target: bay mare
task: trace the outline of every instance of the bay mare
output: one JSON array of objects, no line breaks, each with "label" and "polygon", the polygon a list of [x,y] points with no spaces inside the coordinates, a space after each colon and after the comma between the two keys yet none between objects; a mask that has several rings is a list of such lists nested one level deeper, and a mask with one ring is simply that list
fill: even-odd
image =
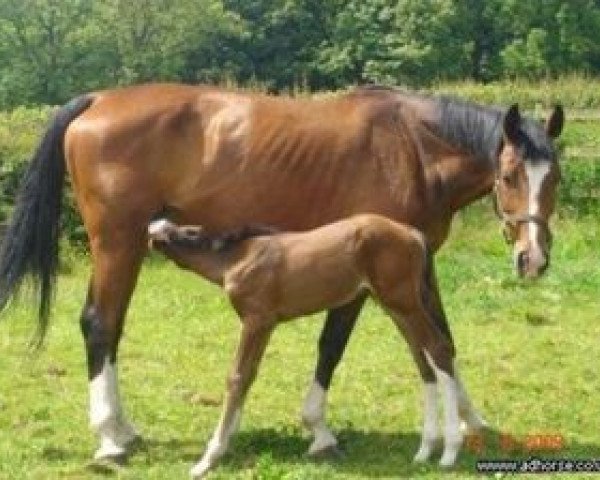
[{"label": "bay mare", "polygon": [[428,251],[424,237],[415,229],[374,214],[360,214],[306,232],[276,233],[269,229],[248,226],[237,231],[213,235],[207,234],[201,226],[177,226],[165,220],[154,221],[149,227],[150,243],[182,267],[193,271],[223,287],[240,318],[242,327],[238,348],[227,382],[228,389],[220,421],[201,460],[192,470],[192,476],[199,478],[212,468],[227,450],[231,436],[237,431],[245,398],[256,375],[271,334],[277,323],[342,305],[357,297],[369,294],[381,304],[406,339],[425,385],[425,419],[421,444],[414,460],[423,461],[429,459],[438,438],[436,381],[443,390],[445,420],[444,433],[444,449],[440,462],[442,466],[453,466],[462,441],[459,409],[467,420],[470,428],[479,430],[484,424],[473,408],[458,377],[454,363],[455,351],[452,342],[438,326],[435,318],[443,314],[429,299],[428,278],[432,256]]},{"label": "bay mare", "polygon": [[[541,274],[549,263],[550,247],[548,220],[553,211],[560,168],[551,142],[563,129],[563,111],[557,106],[544,125],[522,117],[516,105],[505,111],[441,97],[432,97],[386,88],[361,88],[328,98],[298,99],[237,92],[211,87],[153,84],[85,94],[62,106],[45,133],[25,175],[0,255],[0,308],[4,308],[23,280],[32,276],[38,291],[40,340],[47,327],[57,265],[61,199],[66,170],[70,176],[77,204],[89,237],[93,269],[80,322],[87,352],[91,424],[101,440],[95,458],[122,456],[137,433],[120,404],[117,376],[117,352],[127,308],[147,246],[147,224],[159,214],[166,214],[173,222],[203,225],[209,231],[226,231],[257,222],[290,232],[311,229],[357,213],[374,212],[422,230],[432,252],[445,242],[453,213],[495,189],[499,214],[513,245],[516,272],[531,278]],[[329,312],[319,343],[319,356],[313,382],[303,407],[303,420],[315,436],[308,452],[319,453],[335,446],[337,442],[324,420],[327,389],[365,299],[360,295]],[[443,312],[434,272],[429,279],[432,302]],[[435,318],[439,328],[452,341],[445,315]]]}]

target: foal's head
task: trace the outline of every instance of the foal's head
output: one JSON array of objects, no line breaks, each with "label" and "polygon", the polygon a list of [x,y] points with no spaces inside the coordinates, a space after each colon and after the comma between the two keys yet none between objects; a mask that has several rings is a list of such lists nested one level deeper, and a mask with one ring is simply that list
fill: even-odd
[{"label": "foal's head", "polygon": [[148,227],[149,248],[159,248],[173,243],[186,246],[196,246],[195,243],[200,243],[205,237],[203,228],[200,226],[179,226],[165,219],[161,219],[151,223]]},{"label": "foal's head", "polygon": [[512,105],[503,117],[503,134],[500,149],[495,187],[498,213],[503,221],[505,234],[508,241],[514,244],[514,261],[519,275],[531,278],[541,275],[548,266],[552,239],[548,221],[555,208],[555,196],[560,177],[560,172],[556,152],[551,141],[560,135],[564,121],[564,115],[561,107],[557,105],[544,126],[521,117],[517,105]]}]

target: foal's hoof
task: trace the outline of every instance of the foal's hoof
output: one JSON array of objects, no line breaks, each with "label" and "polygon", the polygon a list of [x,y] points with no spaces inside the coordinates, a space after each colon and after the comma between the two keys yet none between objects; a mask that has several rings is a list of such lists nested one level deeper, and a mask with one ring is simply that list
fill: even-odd
[{"label": "foal's hoof", "polygon": [[337,444],[333,444],[317,450],[309,450],[305,455],[314,461],[338,461],[343,459],[346,456]]}]

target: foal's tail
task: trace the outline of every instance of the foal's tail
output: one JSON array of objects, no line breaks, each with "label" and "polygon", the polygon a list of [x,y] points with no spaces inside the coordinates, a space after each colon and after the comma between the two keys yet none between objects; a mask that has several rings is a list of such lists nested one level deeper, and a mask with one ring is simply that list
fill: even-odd
[{"label": "foal's tail", "polygon": [[49,126],[31,161],[23,178],[9,225],[0,250],[0,312],[5,308],[10,298],[17,293],[25,277],[31,276],[39,305],[38,316],[38,346],[42,342],[47,328],[54,284],[58,263],[61,203],[66,168],[63,147],[63,139],[67,126],[93,102],[93,96],[82,96],[73,100],[61,108]]}]

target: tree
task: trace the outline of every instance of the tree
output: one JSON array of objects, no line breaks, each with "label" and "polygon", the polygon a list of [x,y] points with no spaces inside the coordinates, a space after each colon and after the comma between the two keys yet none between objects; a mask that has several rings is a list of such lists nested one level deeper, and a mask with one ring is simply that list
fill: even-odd
[{"label": "tree", "polygon": [[81,51],[89,49],[91,45],[82,46],[82,25],[91,10],[92,1],[88,0],[2,0],[0,20],[0,70],[1,86],[0,101],[4,104],[32,103],[42,99],[49,103],[58,103],[63,99],[71,83],[65,77],[65,73],[82,68],[86,61]]}]

